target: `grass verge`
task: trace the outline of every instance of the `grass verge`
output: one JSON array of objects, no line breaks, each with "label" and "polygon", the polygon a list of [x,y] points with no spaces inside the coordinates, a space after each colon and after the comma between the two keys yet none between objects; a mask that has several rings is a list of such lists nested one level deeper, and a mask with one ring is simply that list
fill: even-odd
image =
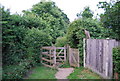
[{"label": "grass verge", "polygon": [[75,68],[74,72],[70,74],[67,78],[70,79],[102,79],[100,76],[88,69],[83,67],[79,67],[81,68]]},{"label": "grass verge", "polygon": [[28,76],[29,77],[25,79],[55,79],[55,76],[54,76],[57,71],[57,70],[45,67],[41,66],[39,66],[35,67],[32,71],[32,73]]}]

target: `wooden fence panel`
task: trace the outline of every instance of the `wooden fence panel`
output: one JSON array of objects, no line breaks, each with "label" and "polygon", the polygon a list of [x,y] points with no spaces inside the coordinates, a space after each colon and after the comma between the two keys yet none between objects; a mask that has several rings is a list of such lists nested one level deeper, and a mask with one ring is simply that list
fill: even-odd
[{"label": "wooden fence panel", "polygon": [[115,47],[120,45],[120,42],[117,41],[112,39],[87,39],[86,42],[84,38],[83,40],[84,44],[84,67],[90,68],[91,69],[100,75],[105,78],[112,78],[113,72],[113,68],[112,49]]},{"label": "wooden fence panel", "polygon": [[80,61],[79,56],[79,50],[78,49],[70,48],[69,49],[69,62],[70,66],[77,67],[79,67],[79,59]]}]

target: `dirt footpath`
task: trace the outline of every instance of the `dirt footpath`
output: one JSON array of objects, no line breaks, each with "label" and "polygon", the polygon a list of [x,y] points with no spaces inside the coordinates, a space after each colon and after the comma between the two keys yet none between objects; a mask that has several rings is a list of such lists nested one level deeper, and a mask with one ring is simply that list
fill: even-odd
[{"label": "dirt footpath", "polygon": [[56,79],[67,79],[67,75],[68,77],[74,70],[74,68],[58,68],[58,71],[55,75]]}]

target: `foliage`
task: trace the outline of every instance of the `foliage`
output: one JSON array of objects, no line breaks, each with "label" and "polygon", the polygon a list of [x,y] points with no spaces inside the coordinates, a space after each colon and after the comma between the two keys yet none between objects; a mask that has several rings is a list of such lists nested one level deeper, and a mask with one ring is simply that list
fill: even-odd
[{"label": "foliage", "polygon": [[24,52],[24,48],[23,41],[25,34],[26,36],[26,31],[25,33],[26,29],[22,26],[17,25],[19,24],[17,18],[15,19],[16,18],[12,18],[14,17],[10,15],[9,11],[4,11],[4,9],[2,10],[4,13],[2,17],[3,21],[2,22],[2,28],[3,26],[2,31],[2,42],[3,40],[2,44],[2,48],[3,52],[2,57],[4,58],[3,62],[4,66],[6,64],[10,65],[8,64],[15,64],[19,63],[19,62],[24,54],[23,50]]},{"label": "foliage", "polygon": [[[75,68],[74,72],[70,74],[67,78],[69,79],[101,79],[101,77],[95,73],[90,70],[86,68],[81,67],[79,68]],[[93,80],[93,81],[94,81],[95,80]]]},{"label": "foliage", "polygon": [[113,48],[113,62],[114,68],[114,72],[117,72],[119,75],[119,79],[120,77],[120,47],[115,47],[117,48]]},{"label": "foliage", "polygon": [[74,48],[79,48],[80,56],[81,60],[80,61],[81,63],[79,64],[83,64],[83,38],[85,38],[85,35],[83,29],[85,29],[89,31],[90,33],[91,38],[95,38],[95,39],[99,38],[97,39],[101,38],[105,38],[106,37],[105,32],[106,34],[105,29],[106,28],[101,27],[100,23],[96,20],[94,19],[89,18],[83,19],[85,18],[80,18],[80,19],[73,21],[70,25],[67,32],[67,37],[69,45]]},{"label": "foliage", "polygon": [[24,17],[26,20],[24,21],[28,23],[25,24],[29,26],[26,26],[30,28],[33,27],[38,28],[43,30],[45,32],[49,34],[52,38],[52,42],[55,43],[57,37],[62,36],[66,33],[66,28],[68,27],[69,21],[69,20],[66,14],[63,13],[62,10],[61,10],[56,6],[54,2],[50,1],[49,2],[45,1],[42,1],[34,5],[33,6],[31,10],[27,11],[24,10],[23,13],[24,11]]},{"label": "foliage", "polygon": [[31,73],[28,78],[25,79],[55,79],[55,76],[54,76],[57,71],[54,69],[49,68],[45,67],[37,67],[39,66],[35,67],[32,71],[32,75]]},{"label": "foliage", "polygon": [[62,47],[64,47],[67,43],[68,42],[66,37],[59,37],[56,39],[56,43],[55,46]]},{"label": "foliage", "polygon": [[24,76],[27,71],[28,73],[28,68],[31,68],[27,66],[29,66],[29,63],[27,62],[22,62],[22,63],[18,65],[14,65],[4,66],[3,69],[2,78],[5,79],[20,79]]},{"label": "foliage", "polygon": [[[103,8],[105,10],[104,14],[101,14],[100,18],[101,16],[101,22],[102,22],[104,27],[108,28],[110,31],[112,28],[112,32],[115,32],[111,34],[111,31],[109,35],[111,36],[112,34],[112,38],[119,39],[120,39],[120,23],[119,25],[120,19],[120,10],[119,12],[120,8],[120,1],[116,1],[113,0],[108,3],[106,2],[99,2],[99,3],[98,7],[101,8]],[[114,3],[112,2],[114,1]]]},{"label": "foliage", "polygon": [[40,47],[44,45],[50,45],[51,39],[49,35],[40,30],[33,28],[32,29],[26,28],[26,27],[23,23],[23,17],[17,14],[11,15],[10,14],[9,10],[4,10],[4,7],[1,7],[0,10],[4,13],[2,17],[2,49],[2,58],[4,58],[3,63],[3,79],[18,79],[22,78],[27,71],[32,67],[38,64],[40,59],[39,60],[40,51]]},{"label": "foliage", "polygon": [[30,29],[28,29],[27,34],[28,35],[26,35],[24,40],[25,44],[26,48],[25,46],[27,53],[26,51],[27,54],[28,55],[23,57],[27,58],[31,58],[32,59],[31,62],[36,61],[34,62],[38,64],[39,62],[40,64],[40,56],[39,58],[40,54],[40,48],[43,46],[49,46],[51,42],[50,36],[38,29],[34,28]]},{"label": "foliage", "polygon": [[83,12],[79,13],[77,13],[77,17],[88,18],[92,18],[93,17],[93,13],[90,9],[89,7],[85,7]]}]

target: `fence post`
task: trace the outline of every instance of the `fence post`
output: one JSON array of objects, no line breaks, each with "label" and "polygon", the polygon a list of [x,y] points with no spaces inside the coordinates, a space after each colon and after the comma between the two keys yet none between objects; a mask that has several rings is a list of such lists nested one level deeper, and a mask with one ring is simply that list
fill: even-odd
[{"label": "fence post", "polygon": [[64,48],[64,60],[66,63],[66,50],[67,50],[65,45]]},{"label": "fence post", "polygon": [[85,38],[83,38],[83,50],[84,58],[83,56],[84,60],[84,66],[85,68],[85,63],[86,63],[85,59],[86,59],[85,47]]},{"label": "fence post", "polygon": [[54,53],[53,57],[54,55],[54,59],[53,62],[54,60],[54,65],[56,65],[56,47],[54,46],[53,45],[54,51],[53,55]]},{"label": "fence post", "polygon": [[67,59],[66,57],[66,63],[69,63],[69,45],[68,44],[66,45],[67,57],[66,55]]}]

